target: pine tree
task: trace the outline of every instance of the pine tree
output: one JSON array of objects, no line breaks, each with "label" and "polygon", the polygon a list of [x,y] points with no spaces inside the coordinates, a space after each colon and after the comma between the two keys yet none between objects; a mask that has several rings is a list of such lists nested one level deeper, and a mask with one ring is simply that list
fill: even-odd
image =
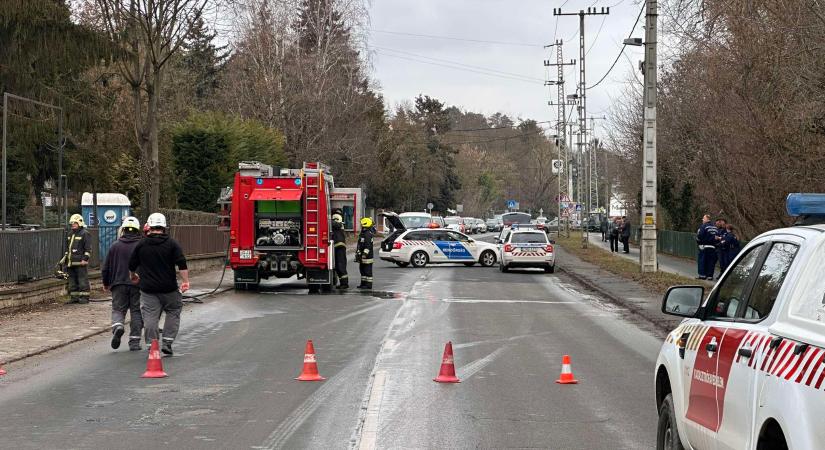
[{"label": "pine tree", "polygon": [[221,84],[221,75],[229,56],[228,45],[217,47],[214,43],[217,33],[209,30],[203,19],[199,17],[196,22],[189,38],[185,44],[182,61],[183,67],[189,71],[194,78],[194,90],[197,106],[201,106],[208,101],[219,88]]}]

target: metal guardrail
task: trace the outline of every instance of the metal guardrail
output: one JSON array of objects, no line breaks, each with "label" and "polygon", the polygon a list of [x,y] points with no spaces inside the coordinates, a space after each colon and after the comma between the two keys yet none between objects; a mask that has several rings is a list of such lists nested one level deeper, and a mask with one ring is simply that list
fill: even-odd
[{"label": "metal guardrail", "polygon": [[[43,230],[0,231],[0,283],[21,282],[50,277],[54,272],[56,262],[60,260],[65,249],[62,229],[47,229]],[[220,231],[213,225],[179,225],[170,227],[170,235],[178,241],[187,255],[222,253],[226,251],[228,235]],[[100,229],[90,228],[92,255],[89,266],[94,269],[100,267],[99,243]]]}]

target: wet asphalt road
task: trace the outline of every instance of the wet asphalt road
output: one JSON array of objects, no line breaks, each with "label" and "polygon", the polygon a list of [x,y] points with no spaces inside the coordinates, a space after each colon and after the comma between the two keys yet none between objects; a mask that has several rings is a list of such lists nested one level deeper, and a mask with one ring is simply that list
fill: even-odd
[{"label": "wet asphalt road", "polygon": [[[146,352],[111,351],[107,334],[12,366],[0,383],[0,448],[348,448],[499,448],[608,449],[653,447],[656,423],[652,371],[660,341],[618,308],[561,275],[528,270],[504,274],[496,269],[450,265],[413,269],[378,263],[374,296],[352,290],[343,295],[306,295],[299,281],[267,286],[261,293],[229,292],[186,311],[173,358],[163,359],[169,378],[148,380],[139,378],[145,367]],[[305,339],[313,339],[324,383],[294,382],[301,368]],[[444,344],[452,339],[461,384],[438,384],[431,381],[438,371]],[[570,354],[579,385],[556,385],[563,354]],[[348,271],[357,283],[357,266],[351,263]]]}]

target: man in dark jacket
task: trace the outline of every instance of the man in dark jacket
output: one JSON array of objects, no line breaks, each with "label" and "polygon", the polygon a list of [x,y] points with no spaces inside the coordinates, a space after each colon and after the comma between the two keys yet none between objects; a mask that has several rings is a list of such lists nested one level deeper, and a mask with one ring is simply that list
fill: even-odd
[{"label": "man in dark jacket", "polygon": [[623,253],[628,254],[629,252],[629,241],[631,234],[631,224],[626,216],[622,216],[621,225],[620,235],[620,239],[623,245]]},{"label": "man in dark jacket", "polygon": [[63,257],[57,265],[65,264],[67,268],[68,279],[69,283],[68,291],[70,298],[69,303],[78,303],[85,304],[89,302],[90,288],[88,277],[88,263],[91,256],[91,246],[90,235],[85,228],[85,224],[82,218],[79,214],[73,214],[69,221],[71,228],[68,238],[67,250]]},{"label": "man in dark jacket", "polygon": [[602,242],[606,242],[607,240],[608,234],[607,236],[608,230],[608,221],[607,217],[603,217],[600,222],[600,226],[601,238]]},{"label": "man in dark jacket", "polygon": [[143,323],[140,307],[140,290],[131,280],[129,272],[129,262],[134,249],[142,238],[139,221],[133,217],[127,217],[120,228],[121,234],[120,238],[113,244],[109,250],[101,272],[104,291],[111,291],[112,297],[112,331],[113,335],[111,345],[113,349],[119,348],[124,330],[124,324],[127,310],[131,315],[129,340],[129,351],[137,351],[141,349],[140,341]]},{"label": "man in dark jacket", "polygon": [[335,265],[335,272],[338,279],[338,285],[339,289],[348,289],[347,257],[346,256],[346,239],[343,221],[343,216],[340,210],[335,210],[332,216],[332,233],[334,249]]},{"label": "man in dark jacket", "polygon": [[358,287],[360,289],[372,289],[373,285],[373,269],[374,257],[373,240],[375,233],[372,218],[366,217],[361,219],[361,229],[356,251],[356,260],[359,264],[360,273],[361,277],[361,281]]},{"label": "man in dark jacket", "polygon": [[718,230],[712,222],[709,215],[703,215],[702,224],[697,231],[696,238],[698,246],[698,255],[697,259],[698,271],[699,276],[697,278],[702,280],[714,278],[715,267],[717,258],[717,250],[716,250]]},{"label": "man in dark jacket", "polygon": [[[187,262],[180,245],[166,233],[167,226],[165,216],[159,213],[153,213],[148,217],[149,234],[136,245],[129,262],[129,269],[132,280],[139,283],[141,295],[141,309],[145,330],[145,339],[148,344],[159,337],[158,326],[161,313],[166,313],[163,329],[161,351],[167,355],[173,355],[172,344],[178,332],[183,304],[181,294],[189,289],[189,280]],[[178,288],[175,266],[180,270],[182,282]]]}]

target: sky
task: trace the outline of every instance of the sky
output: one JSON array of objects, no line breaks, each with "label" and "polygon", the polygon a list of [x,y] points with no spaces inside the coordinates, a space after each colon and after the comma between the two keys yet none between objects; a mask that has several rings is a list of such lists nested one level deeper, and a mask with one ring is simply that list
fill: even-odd
[{"label": "sky", "polygon": [[[544,86],[544,80],[557,80],[556,67],[544,68],[543,60],[556,60],[555,48],[545,49],[545,45],[562,38],[565,62],[579,57],[579,16],[553,16],[553,9],[561,6],[564,13],[590,8],[610,7],[610,14],[589,16],[585,18],[586,78],[588,87],[603,77],[616,58],[642,7],[637,0],[374,0],[371,5],[369,43],[373,73],[390,109],[401,102],[411,101],[419,94],[427,94],[451,105],[487,115],[502,112],[514,118],[529,118],[539,121],[556,120],[558,109],[547,105],[548,100],[557,100],[556,86]],[[637,62],[643,58],[643,47],[628,47],[604,82],[587,92],[587,116],[604,116],[613,100],[621,95],[628,83],[633,83],[633,72],[641,79]],[[574,94],[579,70],[578,66],[565,66],[565,94]],[[632,36],[643,38],[643,15]]]}]

